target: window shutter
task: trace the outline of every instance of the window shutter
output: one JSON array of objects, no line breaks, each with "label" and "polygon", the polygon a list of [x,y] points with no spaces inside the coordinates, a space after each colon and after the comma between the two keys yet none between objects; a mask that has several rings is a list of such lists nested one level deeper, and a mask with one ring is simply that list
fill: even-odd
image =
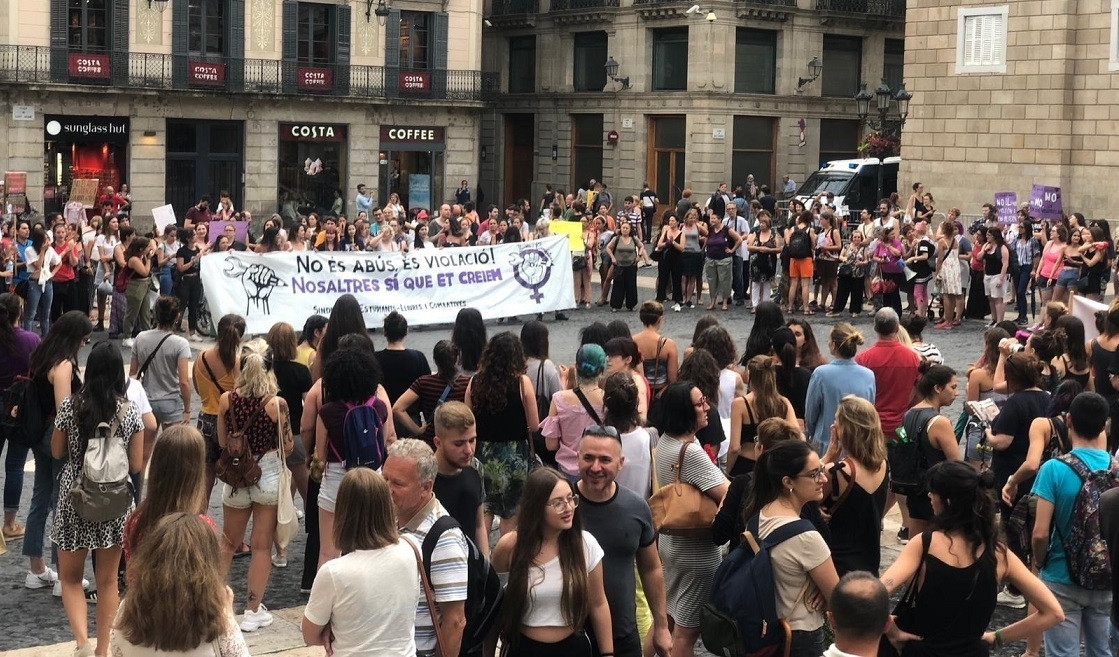
[{"label": "window shutter", "polygon": [[245,0],[229,0],[228,11],[230,26],[229,39],[225,54],[226,72],[226,89],[233,91],[242,91],[244,75],[245,25]]},{"label": "window shutter", "polygon": [[430,60],[432,67],[432,93],[434,98],[445,98],[448,87],[448,75],[447,71],[449,38],[448,40],[449,16],[448,12],[436,12],[433,16],[433,34],[431,43],[432,51]]},{"label": "window shutter", "polygon": [[295,79],[298,51],[298,3],[293,0],[284,0],[282,11],[282,67],[283,85],[286,92],[290,93],[295,91]]},{"label": "window shutter", "polygon": [[51,55],[50,59],[51,79],[57,82],[66,82],[68,77],[68,57],[67,0],[51,0],[50,16],[51,30]]},{"label": "window shutter", "polygon": [[385,28],[385,88],[387,97],[393,98],[398,96],[400,56],[400,9],[390,9]]},{"label": "window shutter", "polygon": [[996,66],[1005,63],[1005,20],[1001,14],[991,14],[965,17],[964,48],[964,66]]},{"label": "window shutter", "polygon": [[111,78],[115,86],[126,86],[129,76],[129,23],[130,13],[129,0],[114,0],[112,4],[111,31],[110,43],[111,47],[110,59],[111,63]]},{"label": "window shutter", "polygon": [[189,45],[188,41],[189,27],[189,15],[188,2],[179,1],[171,3],[172,11],[172,67],[173,83],[176,88],[184,88],[188,87],[187,74],[187,64],[189,57]]},{"label": "window shutter", "polygon": [[1005,61],[1005,25],[1003,15],[991,15],[991,50],[992,54],[990,63],[994,65],[1002,65]]},{"label": "window shutter", "polygon": [[350,5],[337,5],[336,9],[336,31],[334,90],[336,95],[344,96],[349,94],[350,80],[351,33],[352,29],[351,9]]}]

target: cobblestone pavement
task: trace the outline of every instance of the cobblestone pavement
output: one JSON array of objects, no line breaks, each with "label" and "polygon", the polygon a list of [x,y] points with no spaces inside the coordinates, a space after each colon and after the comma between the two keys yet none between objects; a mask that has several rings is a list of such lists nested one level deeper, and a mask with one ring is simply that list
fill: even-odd
[{"label": "cobblestone pavement", "polygon": [[[8,543],[8,553],[0,557],[0,616],[3,620],[0,636],[0,653],[40,657],[69,655],[74,643],[59,598],[53,598],[48,589],[30,590],[22,588],[28,562],[21,555],[21,540]],[[305,537],[301,533],[289,548],[289,568],[273,569],[265,599],[266,606],[278,611],[276,625],[248,636],[253,654],[322,655],[321,650],[302,649],[297,627],[306,596],[298,592]],[[623,320],[635,331],[641,327],[636,312],[611,313],[608,308],[593,307],[589,310],[568,311],[571,321],[553,321],[551,313],[544,315],[551,331],[551,357],[561,362],[572,362],[578,343],[578,329],[593,321]],[[970,320],[954,331],[927,330],[925,339],[939,347],[947,364],[957,369],[961,377],[961,400],[964,387],[963,370],[981,353],[982,322]],[[694,309],[668,315],[663,332],[683,346],[689,344],[695,322],[705,311]],[[744,346],[752,321],[748,311],[734,306],[729,312],[714,311],[731,333],[740,349]],[[408,339],[408,346],[430,353],[436,341],[450,338],[450,324],[415,329]],[[900,547],[894,537],[899,522],[896,509],[887,519],[882,537],[884,567],[893,561]],[[248,559],[236,559],[230,573],[230,584],[237,597],[235,604],[238,614],[242,611]],[[818,314],[809,318],[819,343],[824,346],[833,321]],[[1000,627],[1021,618],[1025,612],[998,606],[991,626]],[[31,496],[32,462],[27,463],[19,519],[23,524]],[[640,298],[651,298],[656,269],[640,269]],[[490,336],[505,330],[520,332],[521,321],[499,324],[494,320],[486,323]],[[210,514],[221,525],[220,490],[216,489],[211,499]],[[1011,644],[991,654],[1004,657],[1021,654],[1025,644]],[[874,339],[869,317],[853,321],[870,343]],[[944,413],[954,420],[961,407],[960,400]],[[90,610],[90,633],[95,634],[92,606]],[[379,333],[373,337],[379,348],[385,344]],[[87,346],[80,357],[83,364],[88,351]],[[92,578],[92,567],[87,567],[87,577]],[[104,338],[104,334],[95,334],[94,339]],[[532,319],[527,313],[520,320]],[[1007,317],[1014,316],[1008,307]]]}]

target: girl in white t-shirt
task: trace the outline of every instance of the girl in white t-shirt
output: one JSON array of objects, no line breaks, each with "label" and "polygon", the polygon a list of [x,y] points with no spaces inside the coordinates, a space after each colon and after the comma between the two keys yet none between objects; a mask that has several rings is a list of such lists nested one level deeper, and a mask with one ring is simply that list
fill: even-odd
[{"label": "girl in white t-shirt", "polygon": [[36,226],[31,232],[30,241],[24,252],[28,276],[28,287],[23,322],[24,330],[31,331],[37,316],[40,322],[41,335],[45,337],[50,328],[50,311],[53,300],[53,283],[51,279],[62,265],[62,258],[51,246],[51,240],[47,231],[40,226]]},{"label": "girl in white t-shirt", "polygon": [[574,515],[579,499],[572,484],[558,471],[548,468],[533,471],[524,482],[517,520],[517,530],[504,535],[495,547],[492,564],[507,585],[498,628],[503,644],[509,648],[504,657],[590,657],[592,650],[588,637],[582,627],[584,619],[588,620],[600,654],[613,654],[613,638],[608,606],[604,591],[602,568],[603,550],[592,535],[582,530]]},{"label": "girl in white t-shirt", "polygon": [[[90,255],[90,262],[96,264],[93,284],[96,290],[103,282],[113,283],[113,255],[115,247],[120,244],[119,233],[119,221],[114,215],[103,220],[101,233],[95,238]],[[98,291],[97,296],[98,321],[95,331],[104,331],[105,306],[108,295]]]}]

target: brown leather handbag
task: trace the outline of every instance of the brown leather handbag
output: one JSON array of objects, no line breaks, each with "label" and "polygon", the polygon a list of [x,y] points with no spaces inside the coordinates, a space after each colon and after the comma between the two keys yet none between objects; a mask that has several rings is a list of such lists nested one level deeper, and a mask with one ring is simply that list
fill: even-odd
[{"label": "brown leather handbag", "polygon": [[687,444],[681,447],[677,463],[672,467],[675,471],[675,481],[662,487],[657,484],[655,462],[653,467],[654,492],[649,501],[654,527],[657,532],[667,535],[699,535],[710,532],[712,523],[718,510],[718,504],[695,485],[681,481],[681,472]]},{"label": "brown leather handbag", "polygon": [[257,417],[264,412],[272,397],[270,396],[255,408],[244,426],[239,426],[235,414],[231,412],[230,417],[232,425],[215,467],[215,473],[218,479],[232,487],[235,491],[242,488],[247,488],[259,482],[262,474],[261,469],[248,444],[246,436]]}]

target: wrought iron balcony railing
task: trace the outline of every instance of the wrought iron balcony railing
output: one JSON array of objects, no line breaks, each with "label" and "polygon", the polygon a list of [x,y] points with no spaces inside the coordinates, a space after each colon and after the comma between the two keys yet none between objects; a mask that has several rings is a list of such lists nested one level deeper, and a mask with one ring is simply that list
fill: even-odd
[{"label": "wrought iron balcony railing", "polygon": [[817,0],[816,5],[817,10],[847,14],[859,14],[879,17],[894,18],[905,18],[906,0]]}]

